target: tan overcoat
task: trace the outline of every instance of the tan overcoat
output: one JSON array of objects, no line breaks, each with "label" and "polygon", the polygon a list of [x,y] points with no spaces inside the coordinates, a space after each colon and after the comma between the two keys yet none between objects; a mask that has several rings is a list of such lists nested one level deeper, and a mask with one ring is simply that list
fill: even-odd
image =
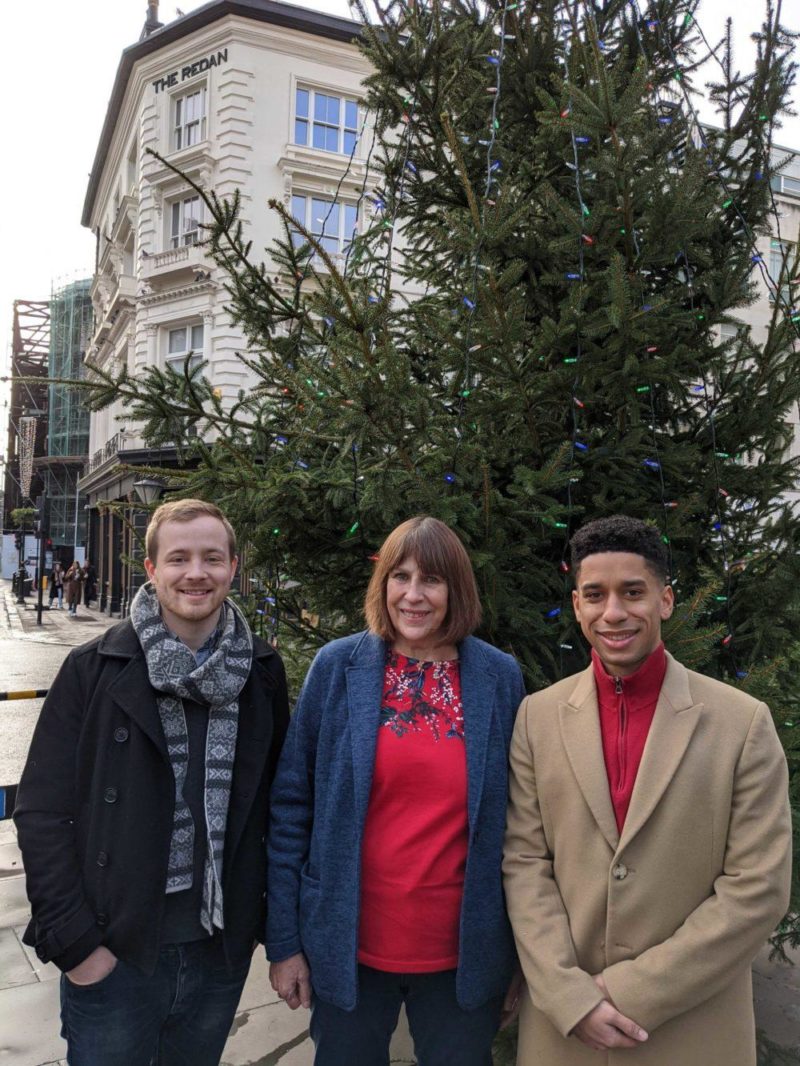
[{"label": "tan overcoat", "polygon": [[[753,959],[788,907],[791,855],[791,835],[786,763],[768,708],[740,691],[690,671],[670,657],[621,838],[617,831],[604,763],[595,684],[591,668],[526,699],[520,707],[511,747],[511,782],[504,866],[507,903],[529,994],[522,999],[518,1066],[756,1066],[750,966]],[[650,1032],[648,1042],[634,1049],[598,1053],[567,1034],[602,998],[590,975],[602,973],[615,1006]]]}]

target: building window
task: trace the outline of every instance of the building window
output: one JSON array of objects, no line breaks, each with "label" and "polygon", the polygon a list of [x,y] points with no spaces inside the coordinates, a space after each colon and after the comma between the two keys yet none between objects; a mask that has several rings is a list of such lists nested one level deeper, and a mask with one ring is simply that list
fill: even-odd
[{"label": "building window", "polygon": [[178,150],[192,146],[204,140],[206,136],[206,100],[207,92],[206,87],[202,87],[190,93],[174,99],[174,130],[173,135],[174,149]]},{"label": "building window", "polygon": [[183,373],[183,365],[190,352],[192,353],[189,365],[191,370],[200,363],[203,357],[204,333],[204,324],[193,324],[170,329],[167,334],[167,354],[166,359],[167,365],[178,373]]},{"label": "building window", "polygon": [[[776,287],[783,281],[780,290],[782,300],[790,305],[792,300],[790,286],[785,281],[787,274],[791,270],[795,251],[793,244],[789,242],[772,239],[770,243],[770,253],[768,274],[771,280]],[[772,302],[775,298],[775,292],[771,288],[769,297]]]},{"label": "building window", "polygon": [[[358,208],[355,204],[327,200],[307,195],[292,195],[292,214],[319,242],[322,248],[333,257],[341,257],[347,254],[352,240],[357,231]],[[293,236],[293,242],[296,248],[304,243],[305,239],[298,231]]]},{"label": "building window", "polygon": [[170,222],[169,245],[172,249],[185,245],[196,244],[200,238],[200,224],[202,220],[202,208],[200,198],[197,194],[171,203],[170,211]]},{"label": "building window", "polygon": [[295,119],[295,144],[308,146],[325,151],[352,155],[358,138],[359,106],[357,100],[298,87],[296,94]]},{"label": "building window", "polygon": [[770,184],[774,191],[795,197],[800,197],[800,177],[783,174],[777,174],[772,177]]}]

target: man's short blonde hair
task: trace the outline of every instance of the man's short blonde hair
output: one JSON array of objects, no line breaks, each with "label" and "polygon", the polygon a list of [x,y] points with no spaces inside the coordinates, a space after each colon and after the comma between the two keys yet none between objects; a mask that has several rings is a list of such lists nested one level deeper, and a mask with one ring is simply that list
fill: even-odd
[{"label": "man's short blonde hair", "polygon": [[199,499],[181,499],[167,502],[159,506],[152,515],[146,532],[145,541],[146,555],[152,562],[156,561],[158,545],[158,529],[166,522],[188,522],[203,516],[210,516],[219,520],[225,528],[227,536],[231,561],[237,554],[236,535],[230,523],[223,513],[215,504]]}]

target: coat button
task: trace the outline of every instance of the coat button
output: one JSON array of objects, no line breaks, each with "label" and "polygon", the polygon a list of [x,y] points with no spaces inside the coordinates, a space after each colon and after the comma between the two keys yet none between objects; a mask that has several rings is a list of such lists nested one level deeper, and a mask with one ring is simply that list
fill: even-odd
[{"label": "coat button", "polygon": [[107,866],[109,861],[109,857],[106,851],[100,851],[97,856],[96,862],[97,866],[102,868]]},{"label": "coat button", "polygon": [[612,875],[615,879],[620,881],[625,879],[628,874],[628,868],[622,863],[617,863],[612,869]]},{"label": "coat button", "polygon": [[96,915],[96,922],[98,926],[104,926],[108,924],[108,916],[104,913],[101,912]]},{"label": "coat button", "polygon": [[123,727],[117,727],[114,732],[114,740],[119,743],[123,743],[127,740],[129,736],[129,732],[127,728]]},{"label": "coat button", "polygon": [[104,795],[104,799],[106,803],[112,804],[116,802],[118,793],[117,794],[117,789],[113,787],[105,788]]}]

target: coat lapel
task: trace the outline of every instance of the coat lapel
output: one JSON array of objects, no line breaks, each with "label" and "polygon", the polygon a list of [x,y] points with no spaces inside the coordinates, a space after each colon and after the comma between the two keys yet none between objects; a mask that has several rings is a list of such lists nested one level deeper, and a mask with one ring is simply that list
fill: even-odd
[{"label": "coat lapel", "polygon": [[494,700],[497,680],[495,674],[490,668],[478,642],[468,636],[460,646],[460,676],[467,764],[468,804],[468,817],[470,832],[474,830],[483,789],[488,745],[494,711]]},{"label": "coat lapel", "polygon": [[559,717],[562,740],[572,769],[585,800],[601,832],[613,850],[617,848],[619,837],[609,789],[608,778],[603,751],[596,688],[591,666],[579,676],[578,683],[567,703],[559,703]]},{"label": "coat lapel", "polygon": [[689,687],[687,670],[668,654],[666,673],[638,772],[620,843],[621,848],[627,845],[652,814],[674,775],[686,751],[697,724],[703,705],[693,703]]},{"label": "coat lapel", "polygon": [[144,656],[140,653],[131,658],[128,664],[109,685],[108,694],[121,709],[132,719],[154,744],[165,761],[169,762],[167,750],[154,692],[149,681]]},{"label": "coat lapel", "polygon": [[354,786],[356,825],[364,825],[372,781],[383,691],[385,652],[385,645],[382,639],[372,634],[366,634],[352,654],[350,664],[346,669],[346,678]]}]

